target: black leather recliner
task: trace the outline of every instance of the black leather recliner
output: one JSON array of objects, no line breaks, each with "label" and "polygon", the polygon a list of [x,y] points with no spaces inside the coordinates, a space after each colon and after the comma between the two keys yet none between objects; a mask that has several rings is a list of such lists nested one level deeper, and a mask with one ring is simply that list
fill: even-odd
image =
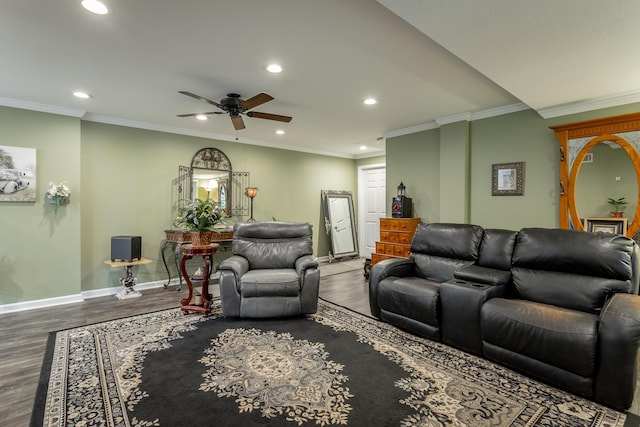
[{"label": "black leather recliner", "polygon": [[482,305],[480,326],[485,357],[578,394],[621,409],[630,406],[636,381],[636,359],[640,330],[639,298],[628,294],[638,292],[638,247],[631,239],[613,234],[530,228],[519,231],[512,259],[513,288],[511,297],[490,299]]},{"label": "black leather recliner", "polygon": [[431,224],[420,224],[416,230],[412,241],[410,258],[386,260],[374,266],[371,273],[369,292],[371,312],[374,316],[425,337],[440,340],[440,284],[454,278],[455,271],[475,263],[478,257],[478,250],[483,234],[483,228],[474,225],[433,223]]},{"label": "black leather recliner", "polygon": [[317,261],[313,255],[312,234],[312,226],[308,223],[264,222],[234,224],[233,255],[219,264],[222,309],[225,317],[261,318],[290,316],[315,313],[317,309],[320,274]]},{"label": "black leather recliner", "polygon": [[525,228],[518,232],[503,230],[484,230],[478,226],[462,224],[428,224],[419,226],[412,241],[410,258],[381,261],[372,267],[369,286],[370,308],[374,316],[415,333],[485,357],[518,371],[620,410],[628,408],[632,404],[637,378],[637,359],[640,342],[639,249],[635,241],[622,235],[555,229]]}]

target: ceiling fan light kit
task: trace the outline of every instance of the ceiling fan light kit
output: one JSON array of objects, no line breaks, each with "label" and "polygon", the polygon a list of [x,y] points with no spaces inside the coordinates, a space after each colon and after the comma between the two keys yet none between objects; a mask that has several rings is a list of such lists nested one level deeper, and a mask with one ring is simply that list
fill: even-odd
[{"label": "ceiling fan light kit", "polygon": [[187,91],[178,91],[182,94],[218,107],[221,111],[217,111],[198,113],[181,114],[177,117],[192,117],[205,116],[213,114],[223,114],[227,112],[236,131],[246,128],[242,116],[243,115],[250,117],[289,123],[293,117],[254,111],[249,111],[256,107],[274,99],[272,96],[263,92],[246,100],[242,99],[240,94],[234,93],[228,93],[226,98],[223,98],[219,103]]}]

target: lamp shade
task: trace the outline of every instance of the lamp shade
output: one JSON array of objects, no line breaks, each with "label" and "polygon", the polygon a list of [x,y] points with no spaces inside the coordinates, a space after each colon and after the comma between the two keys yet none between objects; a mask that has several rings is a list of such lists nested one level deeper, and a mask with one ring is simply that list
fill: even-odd
[{"label": "lamp shade", "polygon": [[247,187],[245,190],[245,195],[249,197],[249,198],[253,198],[256,197],[258,188],[256,187]]}]

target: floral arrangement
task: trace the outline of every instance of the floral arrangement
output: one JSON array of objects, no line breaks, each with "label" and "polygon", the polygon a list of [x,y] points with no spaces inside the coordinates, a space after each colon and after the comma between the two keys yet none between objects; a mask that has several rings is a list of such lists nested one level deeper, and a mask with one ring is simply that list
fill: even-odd
[{"label": "floral arrangement", "polygon": [[56,185],[54,182],[49,182],[49,187],[46,192],[47,199],[50,203],[54,205],[54,213],[56,214],[59,207],[65,204],[69,203],[69,200],[71,192],[65,181],[62,182]]},{"label": "floral arrangement", "polygon": [[193,231],[201,231],[212,230],[215,225],[222,223],[225,217],[225,211],[215,202],[211,200],[203,200],[197,199],[195,200],[186,202],[183,207],[179,208],[178,214],[173,222],[174,226]]}]

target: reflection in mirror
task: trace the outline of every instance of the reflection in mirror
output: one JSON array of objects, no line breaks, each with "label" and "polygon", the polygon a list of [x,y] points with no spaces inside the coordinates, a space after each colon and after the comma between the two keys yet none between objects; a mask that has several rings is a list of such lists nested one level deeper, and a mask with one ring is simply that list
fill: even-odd
[{"label": "reflection in mirror", "polygon": [[230,177],[231,172],[200,169],[194,168],[192,178],[192,199],[211,200],[217,202],[225,211],[228,207],[228,200],[227,195]]},{"label": "reflection in mirror", "polygon": [[356,231],[356,227],[352,195],[350,191],[330,191],[325,190],[321,191],[325,221],[325,226],[327,233],[329,245],[329,261],[331,262],[337,259],[351,258],[359,256]]},{"label": "reflection in mirror", "polygon": [[630,223],[636,210],[637,202],[638,187],[635,168],[627,152],[619,144],[609,141],[604,141],[593,146],[581,164],[576,182],[575,201],[578,212],[581,218],[588,217],[606,217],[610,216],[611,206],[606,202],[610,198],[617,199],[624,196],[628,203],[624,210],[623,216],[628,218]]}]

